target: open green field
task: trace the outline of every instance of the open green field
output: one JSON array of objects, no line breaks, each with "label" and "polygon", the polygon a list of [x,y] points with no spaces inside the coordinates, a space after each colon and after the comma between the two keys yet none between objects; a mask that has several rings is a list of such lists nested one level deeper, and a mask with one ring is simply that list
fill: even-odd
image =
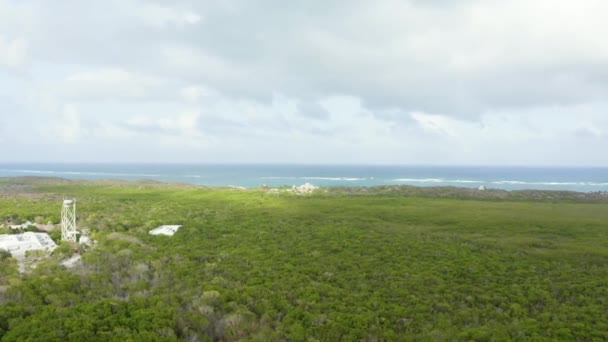
[{"label": "open green field", "polygon": [[[58,263],[70,254],[70,245],[61,245],[50,259],[41,262],[31,271],[20,275],[12,258],[0,257],[0,337],[2,341],[90,341],[101,340],[276,341],[549,340],[607,340],[608,332],[608,200],[574,201],[571,196],[550,196],[542,200],[519,197],[478,199],[468,195],[430,196],[405,192],[322,190],[310,196],[268,193],[261,189],[243,190],[146,183],[45,181],[35,182],[0,179],[0,219],[59,221],[62,196],[77,196],[79,225],[90,229],[97,244],[84,253],[82,264],[69,270]],[[161,224],[184,224],[174,237],[152,236],[147,231]]]}]

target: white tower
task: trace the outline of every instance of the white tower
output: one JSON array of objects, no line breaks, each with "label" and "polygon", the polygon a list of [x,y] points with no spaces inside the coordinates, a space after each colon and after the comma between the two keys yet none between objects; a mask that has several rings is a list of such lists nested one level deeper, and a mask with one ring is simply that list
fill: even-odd
[{"label": "white tower", "polygon": [[77,242],[76,217],[76,205],[75,200],[65,199],[63,202],[61,221],[62,240],[66,241]]}]

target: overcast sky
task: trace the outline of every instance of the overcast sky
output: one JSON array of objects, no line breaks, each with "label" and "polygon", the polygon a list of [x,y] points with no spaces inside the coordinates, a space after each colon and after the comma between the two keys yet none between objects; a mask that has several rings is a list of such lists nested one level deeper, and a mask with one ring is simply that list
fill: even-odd
[{"label": "overcast sky", "polygon": [[448,165],[561,165],[608,166],[608,0],[499,0],[249,1],[39,0],[0,0],[0,161],[81,162],[181,162],[214,163],[230,162],[439,164]]}]

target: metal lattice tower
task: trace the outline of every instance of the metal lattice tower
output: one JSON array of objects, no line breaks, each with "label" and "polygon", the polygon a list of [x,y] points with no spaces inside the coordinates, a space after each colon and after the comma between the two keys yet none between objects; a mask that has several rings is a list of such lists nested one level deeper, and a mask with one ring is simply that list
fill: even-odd
[{"label": "metal lattice tower", "polygon": [[64,199],[63,203],[61,219],[61,224],[62,240],[66,241],[77,242],[76,212],[76,205],[75,200]]}]

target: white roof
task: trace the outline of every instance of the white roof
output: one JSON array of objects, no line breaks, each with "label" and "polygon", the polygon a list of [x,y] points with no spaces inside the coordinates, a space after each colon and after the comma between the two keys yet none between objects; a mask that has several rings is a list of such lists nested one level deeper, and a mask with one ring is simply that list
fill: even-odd
[{"label": "white roof", "polygon": [[0,235],[0,248],[9,251],[14,257],[25,256],[25,251],[34,250],[43,250],[50,251],[54,250],[57,246],[47,233],[42,233],[26,232],[21,234],[8,234]]},{"label": "white roof", "polygon": [[35,224],[30,221],[28,221],[19,225],[10,225],[8,226],[12,229],[24,229],[28,227],[28,226],[32,226]]},{"label": "white roof", "polygon": [[182,225],[162,225],[148,232],[151,234],[154,235],[161,235],[173,236],[181,226]]}]

